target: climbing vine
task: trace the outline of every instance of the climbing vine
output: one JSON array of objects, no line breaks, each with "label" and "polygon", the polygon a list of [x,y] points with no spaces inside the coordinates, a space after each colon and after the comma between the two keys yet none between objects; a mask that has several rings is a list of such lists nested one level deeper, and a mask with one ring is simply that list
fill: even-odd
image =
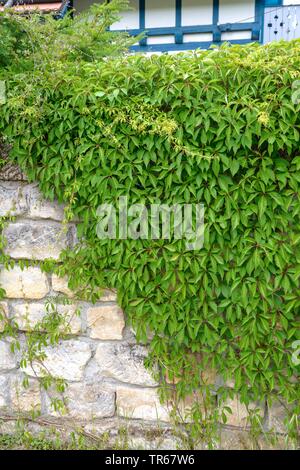
[{"label": "climbing vine", "polygon": [[[200,388],[207,396],[216,389],[216,384],[205,381],[205,372],[211,368],[219,375],[218,395],[223,401],[236,395],[247,405],[254,401],[271,403],[280,397],[290,409],[290,422],[296,423],[299,412],[299,383],[295,379],[299,370],[292,360],[294,341],[299,340],[300,274],[300,172],[300,104],[292,100],[293,84],[300,76],[300,42],[294,41],[267,45],[228,46],[187,55],[142,57],[138,56],[88,62],[79,58],[75,61],[57,61],[55,67],[34,68],[24,81],[24,74],[10,74],[7,86],[7,103],[1,107],[0,130],[12,147],[10,159],[18,164],[31,181],[37,180],[45,197],[66,203],[66,219],[79,218],[78,233],[80,240],[75,248],[62,253],[57,273],[70,278],[69,286],[85,298],[97,300],[105,287],[118,289],[118,301],[136,332],[139,341],[146,343],[151,336],[148,366],[160,371],[161,377],[174,381],[178,397],[185,397]],[[205,204],[204,246],[200,250],[188,251],[184,240],[165,239],[153,240],[98,239],[96,231],[98,206],[106,202],[117,206],[120,196],[127,196],[129,204]],[[54,269],[50,260],[44,264],[44,269]],[[167,383],[162,395],[167,398],[169,387]]]}]

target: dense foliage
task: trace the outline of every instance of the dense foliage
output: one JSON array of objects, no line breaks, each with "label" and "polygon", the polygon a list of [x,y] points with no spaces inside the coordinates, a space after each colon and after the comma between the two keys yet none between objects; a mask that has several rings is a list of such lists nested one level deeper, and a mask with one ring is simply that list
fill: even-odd
[{"label": "dense foliage", "polygon": [[[292,362],[293,344],[299,339],[300,275],[300,152],[299,147],[300,105],[292,101],[293,84],[300,76],[300,42],[267,45],[234,46],[187,55],[139,57],[75,64],[59,61],[55,67],[36,68],[25,81],[23,75],[10,75],[7,104],[1,107],[0,130],[13,146],[11,156],[32,180],[37,180],[45,196],[51,199],[55,197],[67,204],[66,218],[80,217],[79,234],[84,240],[73,251],[63,253],[58,272],[70,275],[70,287],[81,290],[81,294],[96,299],[102,287],[117,288],[119,301],[142,342],[151,334],[149,363],[176,380],[178,393],[184,395],[199,387],[209,388],[204,379],[206,369],[215,368],[224,381],[218,392],[225,397],[232,391],[226,385],[227,378],[235,381],[234,389],[245,403],[279,396],[297,412],[299,385],[295,377],[298,367]],[[202,250],[186,251],[185,240],[99,240],[96,234],[97,208],[102,202],[118,205],[118,197],[128,195],[128,203],[205,203],[205,241]]]},{"label": "dense foliage", "polygon": [[109,32],[108,27],[120,18],[120,12],[128,8],[128,0],[114,0],[104,4],[95,4],[88,10],[81,13],[73,18],[69,15],[58,21],[51,15],[42,15],[35,13],[25,17],[24,14],[12,13],[8,11],[0,12],[0,76],[3,68],[8,68],[16,72],[35,70],[46,67],[54,67],[61,61],[65,63],[83,61],[91,62],[106,57],[118,56],[122,53],[127,52],[129,46],[137,40],[132,38],[126,33]]}]

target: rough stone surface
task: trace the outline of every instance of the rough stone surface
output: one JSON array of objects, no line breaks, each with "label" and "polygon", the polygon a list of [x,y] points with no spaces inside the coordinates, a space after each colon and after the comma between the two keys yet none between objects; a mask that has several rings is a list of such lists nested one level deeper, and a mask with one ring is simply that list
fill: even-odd
[{"label": "rough stone surface", "polygon": [[[159,400],[158,385],[144,366],[147,349],[136,344],[135,333],[131,328],[125,326],[122,310],[117,305],[117,294],[115,290],[104,289],[98,303],[93,304],[75,299],[77,294],[68,288],[68,280],[54,275],[48,284],[48,278],[36,265],[22,270],[18,267],[8,271],[0,267],[0,285],[7,292],[7,298],[0,302],[0,307],[8,318],[14,318],[20,326],[20,333],[17,338],[20,342],[21,350],[11,354],[9,338],[0,339],[0,414],[15,414],[16,419],[25,412],[41,409],[41,417],[28,424],[29,431],[34,433],[45,430],[45,421],[64,430],[64,435],[69,439],[71,426],[75,430],[77,426],[96,435],[109,434],[109,448],[123,444],[131,447],[150,449],[175,449],[178,443],[174,437],[174,428],[169,416],[174,404],[162,405]],[[0,170],[0,177],[16,181],[0,181],[0,217],[9,213],[17,217],[4,231],[7,241],[6,252],[15,259],[30,259],[36,261],[51,257],[57,259],[62,248],[74,246],[76,239],[76,220],[66,227],[62,222],[64,215],[63,206],[43,199],[37,185],[26,182],[18,169],[8,163],[4,171]],[[58,293],[69,297],[71,305],[56,304],[57,311],[65,316],[67,321],[72,317],[69,339],[61,340],[57,346],[41,348],[46,358],[28,365],[24,370],[19,366],[26,343],[25,332],[31,330],[43,319],[46,312],[45,303],[53,302],[52,295],[59,302]],[[228,414],[228,425],[220,426],[221,448],[228,449],[250,448],[254,445],[260,448],[268,448],[268,443],[259,438],[254,442],[246,428],[248,413],[246,407],[236,398],[224,404],[231,407],[233,414]],[[264,418],[264,429],[285,433],[284,420],[287,411],[279,404],[275,404],[264,416],[265,409],[262,405],[259,410]],[[189,410],[196,400],[202,409],[202,397],[194,391],[190,396],[176,404],[179,420],[191,421]],[[66,391],[61,395],[54,390],[41,388],[37,378],[47,374],[66,380]],[[203,381],[214,386],[216,407],[221,405],[218,401],[218,387],[225,385],[233,387],[232,380],[225,381],[212,370],[205,370],[202,374]],[[66,398],[67,414],[56,413],[51,407],[51,398]],[[11,423],[0,421],[0,432],[11,432]],[[29,388],[23,388],[24,371],[29,375]],[[81,317],[73,316],[77,303],[82,311]],[[180,377],[171,380],[171,373],[168,380],[175,384]],[[200,448],[207,448],[207,443],[199,443]],[[251,409],[260,405],[250,404]],[[4,325],[0,323],[0,333]],[[200,354],[196,360],[202,361]],[[121,432],[125,427],[127,434]],[[276,443],[277,449],[282,445]]]},{"label": "rough stone surface", "polygon": [[283,434],[287,432],[286,426],[284,421],[287,416],[287,411],[285,407],[281,404],[279,403],[275,403],[269,408],[268,413],[268,425],[269,429],[277,432],[278,433],[283,433]]},{"label": "rough stone surface", "polygon": [[105,289],[104,289],[101,296],[100,300],[103,302],[116,302],[117,300],[117,294],[115,290]]},{"label": "rough stone surface", "polygon": [[3,318],[2,321],[0,318],[0,333],[4,331],[5,323],[5,318],[8,318],[8,303],[4,301],[1,301],[0,304],[0,316],[4,317]]},{"label": "rough stone surface", "polygon": [[64,210],[62,205],[60,205],[56,202],[51,202],[44,199],[43,198],[36,184],[22,184],[18,182],[4,182],[3,180],[0,184],[0,216],[6,215],[9,213],[14,216],[18,216],[27,217],[35,219],[51,219],[59,221],[62,221],[64,216]]},{"label": "rough stone surface", "polygon": [[42,260],[49,258],[58,259],[61,251],[66,248],[72,245],[73,241],[74,227],[71,226],[66,229],[60,224],[56,222],[50,222],[34,221],[30,220],[21,222],[11,223],[4,230],[4,236],[7,241],[7,245],[5,249],[6,254],[15,259],[29,259]]},{"label": "rough stone surface", "polygon": [[4,408],[8,405],[8,378],[5,376],[0,376],[0,410]]},{"label": "rough stone surface", "polygon": [[[66,276],[62,277],[60,277],[53,273],[52,278],[52,287],[55,292],[58,292],[63,294],[67,296],[68,297],[73,298],[76,293],[69,288],[68,285],[68,279]],[[100,297],[100,301],[103,302],[116,302],[117,300],[117,294],[115,290],[103,289]]]},{"label": "rough stone surface", "polygon": [[[115,393],[110,392],[101,389],[97,383],[92,384],[78,383],[70,383],[64,395],[66,399],[66,412],[65,416],[80,420],[88,421],[92,421],[97,418],[105,418],[114,416],[115,412]],[[53,411],[49,398],[48,401],[47,407],[49,415],[57,416],[57,412]]]},{"label": "rough stone surface", "polygon": [[10,146],[5,143],[0,139],[0,155],[1,159],[7,162],[4,166],[1,166],[0,171],[0,180],[2,180],[9,181],[10,185],[13,181],[23,181],[27,180],[26,174],[22,173],[22,172],[18,166],[12,163],[8,160],[8,156],[10,151]]},{"label": "rough stone surface", "polygon": [[53,273],[52,278],[52,289],[57,292],[61,293],[71,298],[74,297],[74,293],[68,286],[68,279],[65,275],[65,277],[60,277]]},{"label": "rough stone surface", "polygon": [[117,415],[130,419],[136,419],[162,421],[169,421],[170,419],[167,407],[160,404],[159,398],[157,393],[157,389],[151,388],[133,388],[117,387],[117,397],[116,401],[117,407]]},{"label": "rough stone surface", "polygon": [[49,291],[49,287],[46,275],[37,267],[24,268],[22,271],[17,265],[13,269],[9,270],[2,269],[0,272],[0,285],[6,292],[6,296],[9,298],[40,299],[46,296]]},{"label": "rough stone surface", "polygon": [[9,344],[2,340],[0,340],[0,371],[9,370],[13,369],[17,366],[16,361],[15,355],[11,352]]},{"label": "rough stone surface", "polygon": [[87,312],[87,322],[90,329],[90,337],[95,339],[108,340],[117,340],[122,339],[122,335],[125,324],[123,312],[117,305],[103,305],[95,307],[89,308]]},{"label": "rough stone surface", "polygon": [[29,380],[28,386],[24,387],[21,377],[16,377],[12,380],[11,387],[11,401],[13,410],[19,412],[29,412],[36,411],[40,410],[41,406],[40,386],[38,380]]},{"label": "rough stone surface", "polygon": [[42,377],[45,373],[45,368],[49,373],[55,377],[71,381],[78,381],[82,380],[85,367],[91,356],[91,349],[89,345],[81,340],[69,340],[63,341],[54,347],[46,347],[44,350],[46,354],[46,357],[43,361],[43,366],[36,362],[33,363],[33,369],[31,366],[27,366],[24,370],[24,372],[31,376],[35,376]]},{"label": "rough stone surface", "polygon": [[145,369],[144,360],[147,354],[146,348],[138,345],[131,346],[127,344],[119,343],[100,343],[97,348],[95,357],[99,365],[100,371],[101,374],[106,377],[110,377],[126,383],[148,386],[153,386],[157,385],[149,372]]},{"label": "rough stone surface", "polygon": [[[51,308],[49,312],[47,312],[45,303],[35,303],[25,302],[27,303],[13,304],[12,307],[13,312],[12,315],[20,330],[25,331],[30,331],[34,328],[46,317],[54,312]],[[55,312],[64,317],[64,322],[61,326],[61,331],[67,334],[79,334],[81,330],[81,319],[76,315],[77,304],[72,304],[70,305],[54,305]],[[38,329],[42,331],[42,327]]]},{"label": "rough stone surface", "polygon": [[[240,402],[236,396],[234,399],[227,399],[223,406],[230,407],[232,414],[225,412],[227,418],[227,422],[226,424],[230,425],[244,428],[249,426],[248,417],[249,417],[249,413],[246,406]],[[249,410],[253,410],[257,408],[260,410],[260,415],[262,416],[264,415],[264,411],[262,407],[259,403],[250,403]]]}]

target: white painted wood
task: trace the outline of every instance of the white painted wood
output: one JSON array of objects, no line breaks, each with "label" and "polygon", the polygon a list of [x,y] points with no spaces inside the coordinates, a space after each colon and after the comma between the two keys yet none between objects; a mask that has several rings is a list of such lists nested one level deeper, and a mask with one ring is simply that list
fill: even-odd
[{"label": "white painted wood", "polygon": [[239,31],[225,32],[221,34],[221,40],[227,41],[234,40],[247,39],[251,39],[252,35],[252,33],[249,29],[249,31]]},{"label": "white painted wood", "polygon": [[110,29],[112,30],[125,29],[123,30],[132,29],[139,29],[139,0],[130,0],[129,6],[133,9],[132,10],[126,11],[121,13],[122,17],[119,21],[113,24]]},{"label": "white painted wood", "polygon": [[175,27],[175,0],[145,0],[145,24],[146,28],[165,27]]},{"label": "white painted wood", "polygon": [[212,33],[190,33],[188,34],[184,34],[183,37],[183,41],[184,43],[195,42],[211,42],[213,39]]},{"label": "white painted wood", "polygon": [[213,0],[182,0],[182,26],[203,25],[208,25],[212,24],[213,18]]},{"label": "white painted wood", "polygon": [[245,22],[253,22],[255,17],[255,0],[220,0],[219,17],[219,23],[222,24],[226,23]]},{"label": "white painted wood", "polygon": [[171,44],[175,43],[175,39],[174,35],[163,35],[161,36],[152,36],[147,38],[147,45],[164,44]]}]

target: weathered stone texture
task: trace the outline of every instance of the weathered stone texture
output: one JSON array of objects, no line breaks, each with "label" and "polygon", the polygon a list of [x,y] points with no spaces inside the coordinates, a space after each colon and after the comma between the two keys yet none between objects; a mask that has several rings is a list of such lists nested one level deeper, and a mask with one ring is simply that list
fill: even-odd
[{"label": "weathered stone texture", "polygon": [[[227,424],[234,426],[241,427],[246,427],[250,425],[248,418],[249,418],[249,413],[247,409],[246,405],[242,404],[239,399],[236,397],[232,399],[227,399],[223,406],[229,407],[231,409],[232,413],[225,412],[227,419]],[[248,406],[249,410],[259,409],[259,412],[262,417],[264,416],[264,410],[260,403],[250,403]]]},{"label": "weathered stone texture", "polygon": [[15,355],[11,352],[10,345],[10,344],[2,340],[0,340],[0,371],[9,370],[14,369],[16,366],[16,359]]},{"label": "weathered stone texture", "polygon": [[46,275],[37,267],[31,267],[22,269],[16,265],[13,269],[9,270],[0,269],[0,285],[6,292],[6,296],[9,298],[40,299],[46,296],[49,291],[49,287]]},{"label": "weathered stone texture", "polygon": [[5,376],[0,376],[0,410],[4,408],[8,405],[8,399],[9,389],[8,378]]},{"label": "weathered stone texture", "polygon": [[149,371],[145,370],[144,362],[147,352],[146,348],[139,345],[130,346],[122,343],[102,343],[98,345],[95,357],[99,365],[100,372],[103,376],[113,378],[126,383],[148,386],[155,386],[157,384],[152,377]]},{"label": "weathered stone texture", "polygon": [[82,341],[73,339],[60,342],[57,346],[49,347],[45,348],[46,357],[43,361],[43,366],[36,361],[32,364],[33,368],[28,365],[24,370],[24,372],[31,376],[36,376],[41,377],[45,374],[45,370],[55,377],[71,381],[80,381],[83,377],[85,367],[91,356],[91,350],[89,345]]},{"label": "weathered stone texture", "polygon": [[[41,409],[43,419],[63,424],[65,417],[68,422],[93,432],[95,427],[100,434],[107,431],[119,439],[118,428],[125,425],[133,435],[132,445],[137,447],[171,449],[177,447],[177,442],[172,438],[170,414],[175,403],[161,404],[158,393],[158,384],[143,364],[147,354],[147,348],[136,344],[134,331],[125,326],[124,314],[117,304],[117,294],[115,290],[104,289],[98,303],[94,305],[76,298],[78,294],[69,288],[67,277],[61,278],[53,274],[49,284],[47,276],[36,265],[22,270],[17,266],[9,271],[0,266],[0,287],[6,291],[6,299],[0,301],[0,311],[19,325],[21,350],[15,354],[11,352],[10,338],[0,339],[0,411],[19,414]],[[58,259],[62,249],[74,246],[77,240],[75,221],[68,225],[62,224],[64,209],[62,205],[43,199],[37,185],[22,181],[0,181],[0,217],[9,213],[17,218],[3,230],[6,241],[6,253],[14,259],[43,260],[47,258]],[[59,303],[58,293],[69,297],[70,305],[55,304],[55,310],[65,317],[65,323],[71,327],[63,332],[71,335],[54,346],[42,348],[41,354],[45,354],[41,361],[37,360],[22,369],[19,364],[26,341],[25,332],[29,332],[44,320],[52,311],[46,310],[47,296],[53,295]],[[226,382],[212,370],[207,370],[202,373],[202,382],[214,386],[216,407],[229,406],[232,410],[232,414],[227,413],[227,427],[225,432],[220,427],[221,448],[239,448],[250,445],[246,431],[248,410],[236,397],[223,405],[218,402],[218,387],[222,385],[233,386],[231,379]],[[250,409],[258,407],[264,420],[264,428],[282,433],[287,432],[284,423],[286,409],[276,403],[265,416],[265,407],[251,402]],[[199,393],[195,392],[176,404],[178,416],[187,422],[191,420],[190,411],[196,400],[202,410],[203,400]],[[47,391],[40,387],[38,378],[48,374],[67,381],[66,391],[61,395],[51,388]],[[9,163],[0,177],[22,180],[24,175]],[[65,398],[67,408],[65,416],[51,408],[51,398]],[[157,433],[158,423],[164,434],[150,438],[143,433],[144,426]],[[166,381],[176,385],[181,376],[173,378],[170,373]],[[23,388],[24,371],[29,377],[29,387]],[[83,314],[79,318],[75,313],[78,304]],[[0,320],[0,333],[4,327],[4,322]]]},{"label": "weathered stone texture", "polygon": [[157,392],[157,389],[151,388],[132,388],[118,387],[117,392],[117,398],[116,402],[117,406],[117,415],[130,419],[155,420],[168,421],[170,420],[169,411],[165,405],[161,405]]},{"label": "weathered stone texture", "polygon": [[0,184],[0,216],[4,216],[10,213],[10,215],[26,217],[36,219],[51,219],[59,221],[62,221],[64,216],[64,210],[62,205],[60,205],[56,202],[51,202],[44,199],[41,194],[36,184],[22,184],[18,182],[2,182]]},{"label": "weathered stone texture", "polygon": [[52,278],[52,289],[55,291],[65,295],[66,296],[71,298],[74,297],[74,293],[68,286],[68,278],[66,277],[60,277],[53,273]]},{"label": "weathered stone texture", "polygon": [[117,305],[100,305],[102,306],[93,307],[89,308],[87,312],[87,322],[90,329],[90,337],[95,339],[106,340],[118,340],[122,339],[122,335],[125,324],[123,312]]},{"label": "weathered stone texture", "polygon": [[[68,279],[66,276],[62,277],[57,276],[59,275],[53,274],[52,277],[52,287],[55,292],[58,292],[63,294],[71,298],[75,296],[76,292],[73,291],[69,288],[68,283]],[[100,301],[103,302],[116,302],[117,300],[117,294],[115,290],[103,289],[101,292]]]},{"label": "weathered stone texture", "polygon": [[283,405],[278,402],[276,403],[275,403],[269,408],[268,413],[268,425],[269,429],[283,434],[287,432],[286,424],[285,423],[285,418],[286,420],[288,414],[288,410]]},{"label": "weathered stone texture", "polygon": [[[0,316],[4,318],[2,320],[0,317],[0,333],[4,331],[5,325],[5,319],[8,318],[8,303],[4,301],[1,301],[0,304]],[[0,285],[1,287],[1,283]]]},{"label": "weathered stone texture", "polygon": [[13,410],[19,412],[27,412],[36,411],[40,410],[41,406],[40,385],[37,380],[29,380],[28,384],[25,388],[22,382],[22,377],[15,377],[11,382],[11,402]]},{"label": "weathered stone texture", "polygon": [[4,230],[4,236],[7,241],[7,245],[5,249],[6,254],[15,259],[27,259],[42,260],[49,258],[58,259],[61,251],[66,248],[71,246],[73,242],[74,230],[74,226],[64,227],[58,223],[49,221],[45,222],[39,221],[24,221],[9,224]]},{"label": "weathered stone texture", "polygon": [[[81,383],[72,383],[68,385],[63,397],[66,399],[66,405],[65,416],[80,420],[89,421],[98,418],[105,418],[114,416],[115,412],[115,393],[104,390],[96,383],[91,384]],[[49,415],[57,416],[57,412],[55,412],[51,406],[51,393],[50,391],[47,401],[47,407]]]},{"label": "weathered stone texture", "polygon": [[63,317],[64,319],[60,329],[63,333],[70,334],[78,334],[81,330],[81,319],[76,315],[77,306],[76,304],[68,305],[54,305],[54,313],[52,308],[47,312],[46,304],[42,303],[28,303],[16,304],[12,304],[12,315],[20,330],[25,331],[30,331],[39,325],[39,331],[44,331],[40,324],[46,318],[48,318],[57,313]]}]

